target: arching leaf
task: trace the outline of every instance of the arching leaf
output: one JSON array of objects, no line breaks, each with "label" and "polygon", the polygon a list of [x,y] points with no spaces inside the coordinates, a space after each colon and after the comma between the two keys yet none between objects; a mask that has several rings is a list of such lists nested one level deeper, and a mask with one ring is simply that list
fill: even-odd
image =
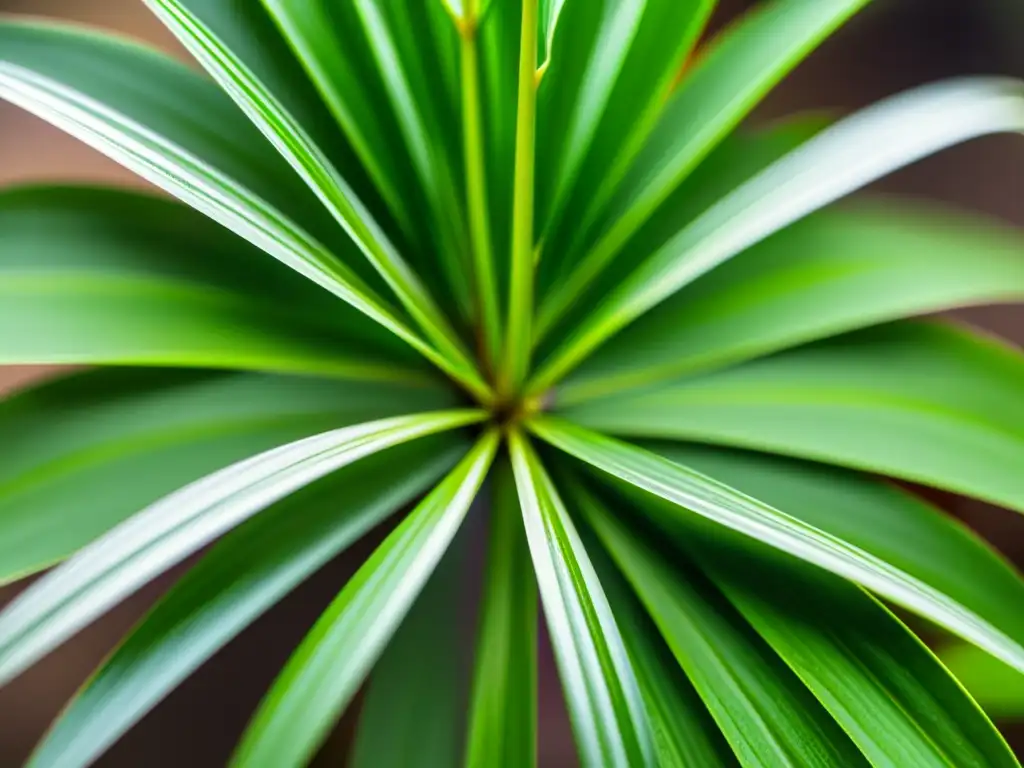
[{"label": "arching leaf", "polygon": [[[669,526],[701,519],[720,525],[856,582],[987,649],[1024,671],[1024,631],[1015,612],[1007,607],[1018,602],[1022,584],[1019,577],[972,539],[942,525],[912,505],[904,511],[907,525],[915,525],[931,537],[929,546],[956,560],[978,563],[989,580],[1002,591],[986,596],[984,588],[965,590],[934,574],[935,567],[948,567],[949,559],[925,568],[898,548],[877,544],[878,538],[859,520],[852,523],[821,514],[830,507],[813,508],[804,497],[777,497],[779,505],[748,495],[734,486],[649,451],[549,417],[530,421],[530,428],[549,443],[609,475],[648,493],[644,510],[651,510],[659,523]],[[820,498],[827,492],[810,484]],[[992,612],[993,598],[999,603]]]},{"label": "arching leaf", "polygon": [[541,366],[530,387],[537,393],[557,382],[610,337],[691,282],[751,246],[814,211],[899,168],[952,145],[987,134],[1024,131],[1024,84],[1003,78],[973,78],[927,86],[888,99],[830,127],[726,196],[687,226],[653,254],[592,313]]},{"label": "arching leaf", "polygon": [[456,399],[443,389],[376,382],[347,382],[264,375],[155,369],[137,370],[112,369],[71,375],[17,394],[0,405],[0,583],[5,583],[53,565],[149,504],[180,487],[236,461],[287,442],[338,427],[399,414],[455,406]]},{"label": "arching leaf", "polygon": [[384,649],[454,537],[487,472],[497,449],[498,436],[489,431],[465,458],[387,538],[329,606],[286,665],[256,713],[231,762],[235,766],[279,766],[283,768],[304,765]]},{"label": "arching leaf", "polygon": [[[85,768],[196,669],[302,581],[389,514],[423,490],[455,462],[465,442],[440,435],[391,449],[352,465],[288,497],[226,535],[168,592],[97,672],[51,730],[28,764],[34,768],[54,766]],[[390,468],[398,461],[407,470],[397,482]]]},{"label": "arching leaf", "polygon": [[736,363],[790,347],[878,323],[963,306],[1018,301],[1024,298],[1024,238],[1009,230],[943,208],[918,208],[873,202],[819,214],[786,229],[719,267],[646,315],[595,353],[558,388],[559,403],[568,403]]},{"label": "arching leaf", "polygon": [[865,470],[957,491],[1024,512],[1024,476],[1018,471],[1024,461],[1024,355],[1000,343],[945,324],[930,322],[906,322],[862,331],[721,371],[566,408],[565,414],[581,424],[622,435],[694,440],[781,453]]},{"label": "arching leaf", "polygon": [[381,420],[335,430],[283,445],[220,470],[159,500],[100,538],[26,589],[0,613],[0,680],[8,681],[148,581],[276,501],[335,470],[394,445],[480,421],[484,415],[478,411],[443,411]]}]

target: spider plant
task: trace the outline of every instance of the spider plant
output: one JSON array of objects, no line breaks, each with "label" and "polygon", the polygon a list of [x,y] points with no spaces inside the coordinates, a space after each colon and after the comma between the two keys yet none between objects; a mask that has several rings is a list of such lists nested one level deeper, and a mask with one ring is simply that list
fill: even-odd
[{"label": "spider plant", "polygon": [[[714,0],[144,0],[206,72],[101,32],[8,18],[0,26],[0,95],[88,143],[176,199],[110,189],[48,185],[8,189],[0,197],[0,361],[93,366],[12,397],[0,409],[0,581],[49,569],[0,613],[0,681],[9,681],[161,572],[203,553],[80,690],[29,761],[33,767],[88,765],[198,667],[314,571],[373,529],[383,541],[341,589],[283,668],[241,737],[232,765],[283,768],[305,764],[364,686],[352,758],[354,766],[529,767],[536,757],[538,613],[543,612],[581,762],[588,766],[1017,766],[1015,757],[975,703],[891,608],[918,615],[1024,672],[1024,581],[978,537],[906,488],[928,485],[1024,511],[1024,357],[1006,344],[944,321],[915,319],[949,308],[1024,299],[1023,238],[1003,227],[932,207],[883,201],[830,205],[896,168],[974,136],[1024,130],[1024,85],[1000,78],[963,79],[910,90],[835,123],[801,116],[753,131],[739,126],[766,94],[867,0],[770,0],[709,40],[704,33]],[[474,654],[465,653],[456,627],[467,581],[465,518],[481,515],[488,531]]]}]

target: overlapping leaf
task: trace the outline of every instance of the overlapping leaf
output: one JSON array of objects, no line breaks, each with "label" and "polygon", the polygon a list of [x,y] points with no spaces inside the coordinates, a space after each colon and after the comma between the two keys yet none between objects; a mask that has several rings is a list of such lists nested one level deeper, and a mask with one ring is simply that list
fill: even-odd
[{"label": "overlapping leaf", "polygon": [[5,438],[0,444],[0,582],[4,583],[54,564],[165,494],[233,462],[290,441],[344,425],[400,414],[454,406],[456,400],[444,389],[394,384],[346,382],[263,375],[181,371],[113,369],[74,375],[18,394],[0,405],[0,426]]},{"label": "overlapping leaf", "polygon": [[795,675],[695,570],[673,567],[588,496],[582,496],[586,516],[647,609],[679,663],[702,698],[742,766],[757,768],[766,764],[802,766],[868,765],[837,725],[817,703]]},{"label": "overlapping leaf", "polygon": [[1016,233],[940,208],[901,209],[898,215],[877,202],[818,214],[783,231],[703,277],[655,309],[599,350],[558,388],[558,402],[567,403],[735,363],[792,346],[893,319],[968,305],[1008,302],[1024,299],[1024,261],[1020,256],[1024,242]]},{"label": "overlapping leaf", "polygon": [[[935,576],[935,568],[948,567],[949,560],[921,562],[885,538],[879,546],[879,533],[855,518],[852,523],[831,515],[827,503],[816,507],[784,485],[781,495],[764,500],[748,495],[734,486],[643,449],[552,418],[533,419],[531,429],[548,442],[588,464],[663,501],[645,505],[661,524],[673,527],[680,517],[688,521],[701,517],[856,582],[978,644],[1024,671],[1024,630],[1011,606],[1019,603],[1024,584],[1016,574],[956,528],[945,527],[924,509],[889,504],[894,515],[902,514],[906,525],[930,537],[932,547],[949,557],[980,566],[980,578],[966,592],[955,582]],[[829,486],[812,476],[805,484],[796,483],[794,488],[822,497],[829,493]],[[857,492],[855,481],[847,485]],[[870,489],[859,492],[870,497]]]},{"label": "overlapping leaf", "polygon": [[465,764],[469,768],[530,768],[537,764],[537,592],[511,467],[505,459],[497,466],[493,476],[487,569],[481,607],[480,627],[476,647],[475,670],[469,714]]},{"label": "overlapping leaf", "polygon": [[565,507],[537,455],[521,434],[510,435],[509,447],[530,551],[578,746],[585,766],[652,766],[654,758],[649,725],[630,662],[601,586]]},{"label": "overlapping leaf", "polygon": [[1024,355],[1000,343],[942,323],[918,322],[884,326],[802,348],[722,371],[566,408],[565,414],[581,424],[623,435],[699,440],[787,454],[871,471],[953,490],[1024,511],[1024,476],[1018,471],[1024,460]]},{"label": "overlapping leaf", "polygon": [[[214,32],[222,23],[210,28],[202,19],[209,18],[222,21],[229,8],[202,2],[202,14],[197,16],[183,0],[147,0],[150,6],[203,65],[303,179],[327,209],[343,227],[395,293],[405,308],[431,339],[450,359],[473,370],[449,324],[417,276],[398,252],[374,217],[346,180],[303,127],[303,123],[284,105],[235,50]],[[249,11],[249,18],[263,27],[265,37],[272,28],[271,20],[258,11]],[[346,170],[358,178],[363,175],[352,157]]]},{"label": "overlapping leaf", "polygon": [[[439,436],[390,449],[348,467],[283,500],[225,536],[171,590],[141,622],[70,705],[33,756],[29,766],[85,767],[199,666],[315,570],[450,468],[465,445],[462,441]],[[406,471],[397,481],[389,467],[399,461]]]},{"label": "overlapping leaf", "polygon": [[8,681],[155,576],[189,556],[220,535],[272,504],[324,475],[394,445],[480,421],[484,413],[470,410],[454,410],[390,418],[335,430],[280,446],[215,472],[155,502],[85,548],[20,594],[0,615],[0,680]]},{"label": "overlapping leaf", "polygon": [[[565,248],[548,256],[563,261],[561,273],[569,275],[560,282],[544,308],[546,326],[554,323],[574,298],[620,250],[679,185],[748,114],[766,94],[832,32],[866,4],[868,0],[769,0],[732,26],[686,76],[678,92],[671,99],[622,183],[612,172],[606,186],[598,187],[583,218],[575,223],[575,236]],[[697,5],[694,16],[705,15],[708,9]]]},{"label": "overlapping leaf", "polygon": [[901,167],[947,147],[985,134],[1024,131],[1024,85],[1010,79],[974,78],[928,86],[890,98],[829,128],[733,191],[684,228],[639,266],[540,366],[530,389],[539,393],[563,377],[606,340],[688,284],[749,247],[812,212]]},{"label": "overlapping leaf", "polygon": [[83,187],[12,188],[0,195],[0,331],[0,363],[93,363],[258,369],[372,379],[423,378],[424,366],[394,336],[194,211],[157,198],[103,188]]},{"label": "overlapping leaf", "polygon": [[462,461],[392,533],[342,590],[290,659],[259,708],[231,762],[237,766],[299,766],[308,759],[352,696],[419,594],[459,528],[491,464],[497,448],[498,434],[489,431]]},{"label": "overlapping leaf", "polygon": [[405,768],[410,765],[437,768],[457,767],[462,751],[461,738],[466,707],[465,645],[461,636],[467,568],[468,531],[464,528],[449,548],[377,663],[370,677],[361,710],[350,765],[354,768]]}]

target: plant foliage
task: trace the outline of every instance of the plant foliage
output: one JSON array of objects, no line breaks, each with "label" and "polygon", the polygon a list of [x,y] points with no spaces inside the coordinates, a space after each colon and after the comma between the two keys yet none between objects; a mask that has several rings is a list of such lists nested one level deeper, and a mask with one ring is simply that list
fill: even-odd
[{"label": "plant foliage", "polygon": [[[992,338],[921,316],[960,306],[1024,300],[1024,238],[997,225],[918,205],[831,204],[888,173],[951,145],[989,133],[1024,131],[1024,83],[977,77],[919,87],[834,123],[798,118],[754,131],[739,127],[763,96],[868,0],[770,0],[710,40],[704,38],[714,0],[144,0],[203,70],[98,31],[10,18],[0,21],[0,96],[85,141],[169,195],[43,184],[0,192],[0,363],[102,366],[29,389],[0,405],[0,584],[49,569],[0,612],[0,684],[9,681],[154,577],[204,552],[79,692],[29,760],[33,768],[88,766],[211,656],[330,559],[389,518],[386,536],[309,631],[268,691],[241,739],[231,765],[282,768],[306,764],[366,684],[352,759],[355,765],[523,768],[537,763],[537,632],[542,611],[584,766],[1015,766],[1018,762],[981,709],[883,600],[962,638],[1003,665],[1024,673],[1024,579],[978,537],[886,477],[968,494],[1024,513],[1024,355]],[[477,637],[455,632],[473,540],[463,520],[488,517]],[[986,669],[963,650],[958,668]]]}]

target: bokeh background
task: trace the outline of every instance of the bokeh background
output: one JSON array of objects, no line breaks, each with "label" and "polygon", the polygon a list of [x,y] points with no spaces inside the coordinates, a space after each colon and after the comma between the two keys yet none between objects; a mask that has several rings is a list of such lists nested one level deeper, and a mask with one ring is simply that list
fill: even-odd
[{"label": "bokeh background", "polygon": [[[973,74],[1024,75],[1024,0],[875,0],[873,5],[804,64],[773,95],[753,119],[766,120],[798,110],[824,108],[843,114],[899,90],[945,77]],[[223,765],[256,702],[307,627],[366,555],[372,542],[365,542],[323,570],[206,665],[97,763],[108,768],[214,767]],[[0,768],[20,766],[50,721],[117,640],[173,580],[178,570],[148,587],[0,693]],[[940,200],[1024,227],[1024,144],[1019,137],[991,137],[957,148],[898,173],[877,186],[882,191]],[[140,185],[139,181],[107,160],[32,117],[0,103],[0,185],[41,180],[68,180]],[[118,30],[183,56],[181,50],[138,0],[0,0],[0,12],[63,18]],[[540,741],[541,765],[559,768],[576,764],[549,654],[542,654],[541,724]],[[941,504],[966,520],[1012,558],[1024,564],[1024,521],[1007,512],[953,497],[937,497]],[[1024,344],[1024,307],[1001,307],[963,312],[967,320]],[[53,373],[37,368],[0,368],[0,393]],[[343,722],[316,762],[339,766],[350,723]],[[714,25],[719,26],[755,2],[723,0]],[[1024,753],[1024,728],[1001,723],[1014,744]],[[0,592],[0,605],[18,591],[17,585]]]}]

